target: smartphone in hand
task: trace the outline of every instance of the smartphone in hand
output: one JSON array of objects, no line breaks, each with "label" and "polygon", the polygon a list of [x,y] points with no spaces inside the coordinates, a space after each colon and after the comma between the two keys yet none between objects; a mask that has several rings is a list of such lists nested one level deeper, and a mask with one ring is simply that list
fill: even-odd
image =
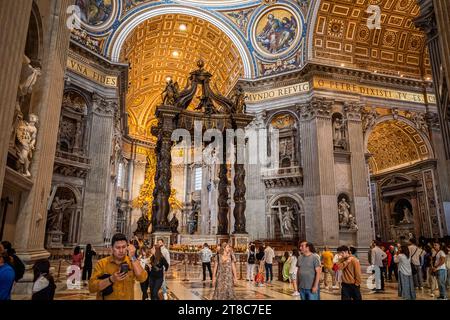
[{"label": "smartphone in hand", "polygon": [[129,267],[127,263],[122,263],[120,266],[120,273],[127,273],[129,271]]}]

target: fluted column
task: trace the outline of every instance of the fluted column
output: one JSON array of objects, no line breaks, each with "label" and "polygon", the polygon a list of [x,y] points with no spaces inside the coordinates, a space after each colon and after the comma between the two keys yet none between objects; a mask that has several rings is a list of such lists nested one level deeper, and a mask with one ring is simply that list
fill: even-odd
[{"label": "fluted column", "polygon": [[[33,186],[28,194],[22,194],[21,208],[17,219],[14,244],[18,253],[26,263],[31,263],[37,259],[48,256],[48,252],[44,250],[44,243],[47,214],[47,202],[50,192],[60,115],[64,83],[63,79],[66,65],[70,32],[66,25],[67,16],[66,9],[72,1],[62,0],[41,9],[42,18],[47,29],[42,30],[43,37],[42,42],[43,57],[41,62],[42,66],[42,75],[38,83],[33,90],[33,98],[29,110],[38,115],[39,119],[36,146],[32,161],[31,170]],[[13,4],[19,8],[22,4],[22,0]],[[10,28],[15,24],[11,23]],[[40,4],[45,6],[45,2]]]},{"label": "fluted column", "polygon": [[81,243],[90,243],[94,246],[103,246],[104,242],[106,223],[106,214],[112,214],[108,205],[108,187],[110,179],[110,156],[113,148],[112,144],[114,123],[114,112],[117,105],[102,98],[98,94],[94,93],[92,111],[90,115],[90,127],[89,156],[91,163],[91,169],[88,174],[86,180],[86,184],[83,215],[82,222]]},{"label": "fluted column", "polygon": [[300,133],[303,149],[303,161],[305,200],[305,213],[306,235],[307,240],[319,246],[324,245],[337,246],[339,242],[339,229],[337,209],[337,199],[335,189],[334,166],[334,160],[331,116],[332,106],[332,102],[319,99],[314,99],[311,103],[302,106],[300,112],[301,112]]},{"label": "fluted column", "polygon": [[1,68],[0,77],[0,173],[0,195],[2,192],[3,182],[4,178],[9,141],[19,81],[22,65],[23,56],[25,47],[32,4],[32,0],[25,0],[21,1],[0,1],[0,45],[1,49],[0,58],[0,64]]},{"label": "fluted column", "polygon": [[369,247],[372,239],[372,232],[370,212],[370,203],[368,191],[369,178],[367,175],[367,171],[365,157],[365,153],[361,115],[362,107],[354,104],[345,105],[344,109],[347,118],[348,128],[349,143],[351,155],[351,165],[353,198],[356,222],[358,227],[357,236],[357,245],[360,247]]}]

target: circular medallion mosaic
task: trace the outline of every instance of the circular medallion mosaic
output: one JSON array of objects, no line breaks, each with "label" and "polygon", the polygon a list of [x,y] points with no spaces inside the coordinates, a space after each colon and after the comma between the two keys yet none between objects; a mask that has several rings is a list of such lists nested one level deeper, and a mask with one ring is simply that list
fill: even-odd
[{"label": "circular medallion mosaic", "polygon": [[296,13],[289,8],[280,6],[272,6],[262,12],[256,20],[253,26],[253,43],[257,51],[262,55],[269,58],[277,58],[290,52],[299,42],[301,38],[303,29],[302,20],[297,13]]},{"label": "circular medallion mosaic", "polygon": [[117,2],[112,0],[76,0],[75,4],[79,9],[80,20],[84,27],[90,31],[100,31],[106,28],[111,24],[115,17],[117,13]]}]

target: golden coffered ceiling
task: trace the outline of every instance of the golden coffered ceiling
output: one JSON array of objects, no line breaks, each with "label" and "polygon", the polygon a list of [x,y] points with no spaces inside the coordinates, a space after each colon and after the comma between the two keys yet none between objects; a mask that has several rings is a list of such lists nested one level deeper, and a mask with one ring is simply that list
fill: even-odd
[{"label": "golden coffered ceiling", "polygon": [[[201,57],[206,63],[205,69],[213,74],[212,83],[212,88],[226,94],[230,91],[236,82],[243,74],[243,65],[238,51],[229,38],[220,30],[208,22],[195,17],[177,14],[158,16],[148,20],[139,25],[127,39],[121,54],[121,60],[130,62],[129,79],[129,89],[126,98],[130,135],[141,140],[154,141],[154,137],[150,135],[150,128],[157,123],[154,114],[156,106],[162,102],[161,94],[165,87],[166,78],[170,77],[179,83],[181,90],[185,86],[190,72],[197,69],[196,62]],[[182,23],[187,27],[186,31],[179,30]],[[174,52],[178,52],[178,56],[174,56]]]},{"label": "golden coffered ceiling", "polygon": [[396,120],[389,120],[379,124],[374,128],[369,137],[368,144],[368,150],[372,155],[369,161],[371,172],[374,174],[407,166],[419,161],[429,159],[430,155],[427,145],[417,130],[405,122]]},{"label": "golden coffered ceiling", "polygon": [[[322,0],[318,12],[312,49],[313,59],[346,66],[393,75],[402,75],[406,77],[425,79],[431,75],[429,56],[426,47],[426,37],[424,33],[414,27],[413,20],[419,13],[419,8],[415,0]],[[370,5],[378,5],[381,10],[381,29],[369,29],[367,21],[373,15],[366,12]]]}]

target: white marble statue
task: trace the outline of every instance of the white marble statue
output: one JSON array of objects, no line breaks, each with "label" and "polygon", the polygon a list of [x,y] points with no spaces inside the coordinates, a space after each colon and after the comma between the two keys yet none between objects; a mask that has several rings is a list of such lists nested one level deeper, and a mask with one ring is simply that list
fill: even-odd
[{"label": "white marble statue", "polygon": [[413,217],[411,212],[408,207],[404,207],[403,210],[403,219],[399,222],[403,224],[408,224],[413,222]]},{"label": "white marble statue", "polygon": [[23,64],[20,81],[19,88],[19,96],[22,97],[32,93],[33,88],[38,78],[42,73],[41,74],[41,69],[38,67],[34,68],[31,64],[31,60],[25,55],[24,54],[23,60]]},{"label": "white marble statue", "polygon": [[288,208],[286,212],[283,214],[282,219],[282,226],[283,234],[288,234],[292,233],[293,229],[293,227],[292,223],[294,222],[295,218],[294,218],[292,209]]},{"label": "white marble statue", "polygon": [[16,144],[15,146],[18,159],[18,167],[19,171],[25,176],[30,178],[31,174],[29,170],[31,162],[33,156],[33,152],[35,148],[37,132],[37,129],[35,125],[38,120],[37,116],[33,114],[29,114],[29,121],[20,120],[18,126],[16,130]]},{"label": "white marble statue", "polygon": [[344,123],[342,119],[338,117],[335,120],[333,123],[333,141],[335,146],[341,146],[341,144],[344,139]]},{"label": "white marble statue", "polygon": [[338,209],[340,225],[343,226],[347,226],[349,225],[350,211],[349,213],[350,205],[346,202],[346,198],[342,198],[338,205]]},{"label": "white marble statue", "polygon": [[349,222],[348,227],[349,225],[350,230],[354,230],[356,231],[358,230],[358,226],[357,226],[355,217],[351,214],[349,216]]}]

